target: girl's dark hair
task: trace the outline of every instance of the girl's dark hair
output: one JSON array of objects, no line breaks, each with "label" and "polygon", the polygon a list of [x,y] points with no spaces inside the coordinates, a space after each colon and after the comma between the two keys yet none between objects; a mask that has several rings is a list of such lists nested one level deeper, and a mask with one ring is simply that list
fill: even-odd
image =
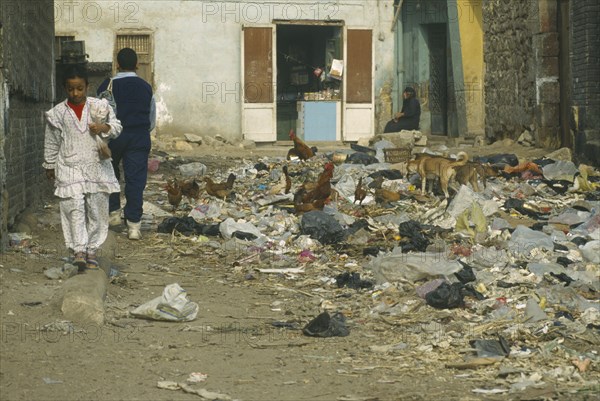
[{"label": "girl's dark hair", "polygon": [[67,80],[75,78],[80,78],[84,79],[85,83],[88,84],[88,74],[87,70],[84,66],[75,64],[70,66],[66,67],[63,73],[63,78],[62,82],[65,87]]}]

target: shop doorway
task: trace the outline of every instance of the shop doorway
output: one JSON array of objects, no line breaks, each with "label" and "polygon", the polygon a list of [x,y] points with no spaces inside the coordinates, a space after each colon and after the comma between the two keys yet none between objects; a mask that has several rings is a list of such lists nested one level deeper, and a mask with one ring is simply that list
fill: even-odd
[{"label": "shop doorway", "polygon": [[337,71],[336,66],[343,65],[343,27],[341,23],[327,24],[295,24],[284,23],[276,25],[276,124],[277,140],[289,140],[289,132],[292,128],[303,139],[313,141],[335,141],[341,139],[341,122],[342,80],[343,70]]}]

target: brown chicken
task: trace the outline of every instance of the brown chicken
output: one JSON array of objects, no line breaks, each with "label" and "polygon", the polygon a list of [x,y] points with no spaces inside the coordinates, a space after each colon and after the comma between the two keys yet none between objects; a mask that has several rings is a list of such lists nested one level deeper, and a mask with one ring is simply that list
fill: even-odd
[{"label": "brown chicken", "polygon": [[308,202],[303,202],[303,197],[307,194],[306,189],[300,188],[294,196],[294,209],[296,214],[300,214],[311,211],[316,210],[323,210],[325,202],[325,199],[318,199]]},{"label": "brown chicken", "polygon": [[297,156],[301,160],[307,160],[314,156],[314,153],[312,149],[304,143],[301,139],[297,137],[293,129],[291,129],[289,133],[289,138],[293,141],[294,147],[288,151],[287,157],[288,161],[293,156]]},{"label": "brown chicken", "polygon": [[314,189],[310,190],[303,186],[304,187],[300,188],[306,191],[302,198],[302,203],[310,203],[316,200],[321,200],[325,201],[331,194],[331,185],[330,181],[333,176],[334,165],[330,161],[324,165],[324,171],[320,175]]},{"label": "brown chicken", "polygon": [[173,210],[177,209],[182,199],[183,194],[180,186],[176,178],[172,178],[171,180],[167,181],[166,187],[169,205],[170,203],[173,207]]},{"label": "brown chicken", "polygon": [[182,194],[188,198],[188,199],[192,199],[196,202],[200,195],[200,187],[194,178],[189,180],[184,180],[180,185]]},{"label": "brown chicken", "polygon": [[220,183],[216,183],[209,177],[202,177],[206,184],[205,187],[206,191],[209,195],[224,199],[231,193],[236,176],[232,172],[228,177],[227,181]]},{"label": "brown chicken", "polygon": [[378,202],[394,202],[400,200],[400,194],[401,193],[392,191],[385,189],[381,188],[383,189],[377,189],[375,192],[375,200]]},{"label": "brown chicken", "polygon": [[353,203],[355,203],[359,200],[359,205],[362,205],[362,201],[366,198],[367,192],[362,186],[362,177],[360,177],[358,182],[356,186],[354,194],[355,198]]}]

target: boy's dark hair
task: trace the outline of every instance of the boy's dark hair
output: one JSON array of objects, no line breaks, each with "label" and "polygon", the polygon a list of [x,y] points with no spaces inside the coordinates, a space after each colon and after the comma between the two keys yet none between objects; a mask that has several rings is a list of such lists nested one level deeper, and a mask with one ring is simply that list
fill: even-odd
[{"label": "boy's dark hair", "polygon": [[67,66],[63,72],[63,78],[62,80],[63,86],[66,86],[67,80],[75,78],[83,78],[87,86],[88,82],[88,72],[84,65],[74,64],[74,65]]},{"label": "boy's dark hair", "polygon": [[129,48],[123,48],[118,52],[117,57],[117,61],[121,69],[125,70],[134,71],[137,65],[137,54],[133,49]]}]

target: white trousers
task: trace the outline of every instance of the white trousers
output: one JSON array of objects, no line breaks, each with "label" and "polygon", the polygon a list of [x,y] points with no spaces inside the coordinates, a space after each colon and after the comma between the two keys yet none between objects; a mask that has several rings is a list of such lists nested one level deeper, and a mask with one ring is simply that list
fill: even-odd
[{"label": "white trousers", "polygon": [[62,228],[66,247],[76,252],[94,252],[103,244],[107,237],[109,224],[108,219],[109,213],[108,208],[109,194],[101,192],[99,193],[89,193],[77,195],[76,197],[64,199],[60,201],[60,211]]}]

